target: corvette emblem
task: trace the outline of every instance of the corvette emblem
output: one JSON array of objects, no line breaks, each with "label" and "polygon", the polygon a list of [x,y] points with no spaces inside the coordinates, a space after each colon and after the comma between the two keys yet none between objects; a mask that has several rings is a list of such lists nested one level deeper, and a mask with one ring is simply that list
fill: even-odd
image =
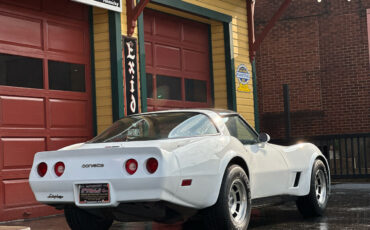
[{"label": "corvette emblem", "polygon": [[104,167],[104,164],[98,163],[94,164],[84,164],[80,167],[85,168],[97,168]]}]

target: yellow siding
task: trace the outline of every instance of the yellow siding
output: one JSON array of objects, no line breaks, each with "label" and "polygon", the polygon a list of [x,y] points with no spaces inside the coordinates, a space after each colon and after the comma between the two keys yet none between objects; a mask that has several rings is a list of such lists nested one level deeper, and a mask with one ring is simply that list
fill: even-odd
[{"label": "yellow siding", "polygon": [[[246,0],[183,0],[183,1],[225,14],[229,15],[233,17],[232,23],[234,56],[235,70],[239,64],[245,64],[252,77],[252,70],[249,58],[247,21],[246,10]],[[224,50],[223,29],[221,23],[211,23],[212,37],[212,45],[215,89],[215,96],[219,97],[215,101],[215,107],[227,107],[226,92],[225,69]],[[249,88],[251,89],[251,93],[240,92],[236,91],[237,110],[244,116],[251,125],[254,125],[254,107],[252,82],[252,78],[248,83]],[[239,84],[237,77],[235,78],[236,86],[236,90]]]},{"label": "yellow siding", "polygon": [[221,22],[211,22],[211,29],[212,51],[213,70],[214,92],[214,108],[220,108],[227,109],[227,91],[225,73],[226,72],[225,57],[224,39],[223,26]]},{"label": "yellow siding", "polygon": [[175,15],[181,17],[190,19],[201,22],[209,24],[213,21],[200,17],[184,12],[183,12],[169,8],[162,6],[150,3],[146,6],[149,8],[153,9],[167,13]]},{"label": "yellow siding", "polygon": [[109,34],[108,15],[108,11],[106,10],[94,7],[93,9],[94,37],[94,45],[95,67],[96,89],[97,123],[97,132],[100,133],[112,124],[112,109],[111,86],[110,57]]}]

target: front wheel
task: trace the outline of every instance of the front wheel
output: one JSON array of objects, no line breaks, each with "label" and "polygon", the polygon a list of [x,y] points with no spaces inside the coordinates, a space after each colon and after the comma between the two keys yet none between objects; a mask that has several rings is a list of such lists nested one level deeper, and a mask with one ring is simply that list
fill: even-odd
[{"label": "front wheel", "polygon": [[205,226],[207,229],[220,230],[226,229],[231,230],[243,230],[247,229],[249,223],[251,212],[251,204],[250,187],[248,177],[243,169],[237,165],[232,165],[227,168],[224,176],[218,199],[215,205],[205,210]]},{"label": "front wheel", "polygon": [[299,197],[296,203],[297,207],[301,214],[305,217],[313,217],[322,216],[326,208],[329,197],[330,188],[329,175],[324,164],[321,160],[316,160],[313,167],[312,172],[310,184],[310,191],[307,196]]},{"label": "front wheel", "polygon": [[112,219],[108,219],[101,217],[96,216],[82,209],[75,207],[68,207],[64,209],[64,211],[66,220],[69,226],[72,230],[108,230],[111,226],[113,222],[113,220]]}]

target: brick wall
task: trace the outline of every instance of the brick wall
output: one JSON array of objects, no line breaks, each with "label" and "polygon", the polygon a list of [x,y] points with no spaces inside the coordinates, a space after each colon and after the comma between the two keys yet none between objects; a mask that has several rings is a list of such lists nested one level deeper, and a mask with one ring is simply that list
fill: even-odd
[{"label": "brick wall", "polygon": [[[367,16],[367,9],[370,9],[370,0],[353,0],[349,2],[345,0],[322,0],[321,4],[314,0],[301,0],[292,2],[283,16],[266,38],[257,52],[257,70],[259,105],[261,125],[261,130],[270,133],[273,138],[283,138],[285,134],[283,114],[284,107],[283,100],[282,84],[289,84],[292,124],[292,136],[296,137],[333,134],[341,134],[370,132],[370,71]],[[260,33],[263,27],[276,11],[283,0],[257,0],[255,12],[256,34]]]}]

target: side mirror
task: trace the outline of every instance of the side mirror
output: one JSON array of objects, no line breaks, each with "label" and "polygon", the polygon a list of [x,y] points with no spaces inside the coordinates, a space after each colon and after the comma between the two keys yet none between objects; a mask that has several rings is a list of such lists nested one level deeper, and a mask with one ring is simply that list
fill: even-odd
[{"label": "side mirror", "polygon": [[269,141],[270,141],[270,136],[268,134],[264,133],[260,133],[258,139],[259,141],[265,143]]}]

